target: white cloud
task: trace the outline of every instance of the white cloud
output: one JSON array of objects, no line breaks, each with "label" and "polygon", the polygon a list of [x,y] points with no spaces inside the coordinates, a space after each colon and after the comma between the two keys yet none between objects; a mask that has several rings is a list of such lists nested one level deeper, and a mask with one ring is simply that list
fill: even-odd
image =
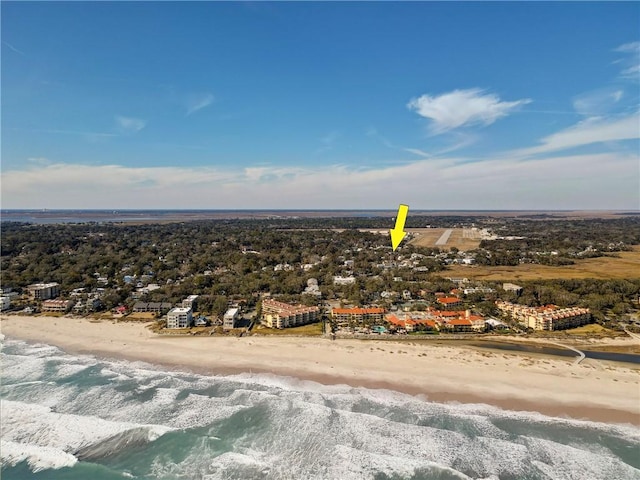
[{"label": "white cloud", "polygon": [[204,93],[190,96],[187,100],[186,105],[187,110],[186,117],[212,104],[215,98],[213,94],[209,93]]},{"label": "white cloud", "polygon": [[430,158],[406,164],[373,169],[352,168],[342,165],[291,168],[264,166],[223,170],[206,167],[181,168],[177,167],[137,168],[116,165],[100,166],[56,164],[0,173],[3,208],[77,208],[81,198],[83,208],[331,208],[343,209],[360,208],[392,208],[402,201],[417,209],[636,209],[640,203],[639,166],[640,158],[637,153],[608,153],[604,154],[541,158],[525,162],[514,162],[509,159],[496,159],[466,164],[462,158]]},{"label": "white cloud", "polygon": [[25,55],[24,52],[23,52],[8,42],[4,41],[2,43],[8,47],[8,48],[14,52],[24,56]]},{"label": "white cloud", "polygon": [[404,151],[408,152],[421,157],[428,158],[433,156],[433,155],[420,149],[414,148],[404,148]]},{"label": "white cloud", "polygon": [[634,65],[632,65],[626,68],[621,71],[621,75],[625,77],[635,77],[637,78],[640,74],[640,63]]},{"label": "white cloud", "polygon": [[477,125],[489,125],[501,118],[506,116],[514,110],[523,105],[530,103],[531,99],[525,99],[509,102],[501,101],[498,95],[487,93],[477,88],[464,90],[457,90],[437,96],[423,95],[410,101],[407,106],[423,117],[431,120],[430,128],[433,133],[438,133],[464,126]]},{"label": "white cloud", "polygon": [[511,156],[520,156],[524,157],[573,148],[598,143],[636,139],[640,138],[640,116],[638,112],[634,114],[612,118],[591,117],[577,124],[542,139],[539,146],[521,149],[511,152]]},{"label": "white cloud", "polygon": [[577,113],[586,116],[598,116],[609,112],[621,101],[624,96],[624,92],[622,89],[613,87],[605,87],[578,95],[573,100],[573,106]]},{"label": "white cloud", "polygon": [[449,132],[449,138],[447,138],[448,145],[435,149],[430,152],[425,151],[424,149],[412,148],[402,148],[402,150],[424,158],[437,157],[465,148],[477,142],[478,136],[467,133],[457,132]]},{"label": "white cloud", "polygon": [[126,133],[134,133],[138,132],[143,129],[146,125],[147,121],[140,119],[131,117],[127,117],[118,115],[115,118],[118,127],[121,132]]},{"label": "white cloud", "polygon": [[624,58],[620,59],[615,62],[621,64],[623,68],[620,73],[621,78],[629,78],[637,80],[640,79],[640,41],[636,41],[625,44],[619,46],[613,51],[623,54]]},{"label": "white cloud", "polygon": [[617,52],[628,53],[640,53],[640,41],[634,41],[636,42],[632,42],[621,45],[618,47],[613,50]]},{"label": "white cloud", "polygon": [[31,157],[27,159],[28,164],[44,166],[53,163],[48,159],[44,157]]}]

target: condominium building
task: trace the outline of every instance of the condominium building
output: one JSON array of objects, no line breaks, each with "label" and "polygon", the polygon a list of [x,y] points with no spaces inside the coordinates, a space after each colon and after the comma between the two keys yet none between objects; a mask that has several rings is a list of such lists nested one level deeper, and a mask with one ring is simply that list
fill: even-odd
[{"label": "condominium building", "polygon": [[194,311],[196,310],[196,302],[199,296],[197,295],[189,295],[187,298],[182,301],[182,305],[180,305],[184,308],[191,308],[193,312]]},{"label": "condominium building", "polygon": [[[168,312],[173,306],[173,304],[168,302],[136,302],[133,307],[133,312],[148,312],[160,314],[164,312]],[[188,308],[187,306],[182,308]]]},{"label": "condominium building", "polygon": [[446,321],[443,325],[443,328],[449,330],[453,332],[473,332],[473,327],[472,323],[469,319],[463,318],[455,318]]},{"label": "condominium building", "polygon": [[73,301],[69,300],[55,299],[51,299],[43,301],[42,306],[42,312],[65,312],[73,305]]},{"label": "condominium building", "polygon": [[319,316],[319,307],[309,307],[301,305],[292,305],[271,299],[265,299],[262,303],[262,320],[264,324],[270,328],[277,328],[279,329],[297,326],[313,322],[317,320]]},{"label": "condominium building", "polygon": [[456,307],[458,307],[462,305],[462,301],[457,297],[441,297],[436,300],[438,304],[442,307],[446,309],[452,309]]},{"label": "condominium building", "polygon": [[437,324],[433,319],[427,318],[420,312],[408,312],[410,313],[392,314],[387,315],[386,321],[397,328],[405,329],[408,332],[412,332],[418,330],[437,330]]},{"label": "condominium building", "polygon": [[498,309],[507,314],[524,326],[536,330],[555,330],[576,327],[590,322],[591,318],[590,310],[586,308],[575,307],[561,308],[555,305],[549,305],[538,307],[531,307],[515,304],[509,302],[497,301],[496,305]]},{"label": "condominium building", "polygon": [[50,283],[40,283],[29,285],[27,289],[29,297],[34,300],[45,300],[54,298],[58,296],[60,292],[59,284],[55,282]]},{"label": "condominium building", "polygon": [[340,323],[343,322],[355,322],[359,323],[366,322],[374,322],[383,320],[385,312],[384,308],[379,307],[367,308],[354,307],[350,308],[332,308],[331,315],[332,320]]},{"label": "condominium building", "polygon": [[239,308],[231,308],[226,311],[223,317],[223,329],[226,330],[236,328],[238,317],[239,319]]},{"label": "condominium building", "polygon": [[187,328],[191,326],[193,321],[191,308],[180,307],[171,309],[167,314],[167,328],[170,329],[183,328]]}]

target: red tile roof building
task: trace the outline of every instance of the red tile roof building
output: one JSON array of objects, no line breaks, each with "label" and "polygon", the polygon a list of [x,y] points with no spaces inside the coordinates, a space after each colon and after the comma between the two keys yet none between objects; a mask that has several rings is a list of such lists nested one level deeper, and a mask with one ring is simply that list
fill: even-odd
[{"label": "red tile roof building", "polygon": [[331,315],[332,320],[339,322],[356,322],[361,323],[367,321],[381,321],[384,317],[385,309],[380,307],[365,308],[354,307],[350,308],[332,308]]},{"label": "red tile roof building", "polygon": [[457,307],[462,305],[462,301],[457,297],[441,297],[436,299],[437,303],[447,309],[449,309]]},{"label": "red tile roof building", "polygon": [[472,314],[470,310],[460,311],[453,311],[428,309],[426,312],[406,312],[387,315],[386,321],[398,328],[403,328],[408,331],[412,331],[424,329],[436,329],[454,332],[472,332],[483,331],[485,328],[485,320],[482,316]]},{"label": "red tile roof building", "polygon": [[561,308],[555,305],[549,305],[538,307],[531,307],[515,304],[509,302],[497,301],[496,305],[498,309],[512,317],[524,326],[536,330],[555,330],[580,326],[590,322],[591,318],[590,310],[586,308],[573,307],[565,308]]},{"label": "red tile roof building", "polygon": [[386,321],[397,328],[405,329],[408,332],[419,330],[437,330],[437,325],[436,321],[432,319],[415,317],[414,316],[399,318],[395,315],[391,314],[386,317]]}]

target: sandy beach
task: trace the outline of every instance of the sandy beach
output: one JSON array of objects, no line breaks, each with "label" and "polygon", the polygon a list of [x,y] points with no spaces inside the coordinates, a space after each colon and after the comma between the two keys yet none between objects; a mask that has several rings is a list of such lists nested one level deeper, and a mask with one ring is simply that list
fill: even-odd
[{"label": "sandy beach", "polygon": [[390,389],[422,396],[430,400],[469,403],[485,403],[512,410],[535,411],[550,415],[617,423],[631,423],[640,426],[640,369],[630,364],[618,364],[587,359],[577,366],[572,359],[478,350],[461,346],[440,346],[407,342],[343,340],[332,341],[322,338],[252,337],[179,337],[155,335],[140,323],[104,321],[59,317],[2,316],[0,324],[1,332],[7,337],[55,345],[70,353],[94,355],[98,357],[140,360],[172,368],[207,374],[232,374],[244,372],[271,373],[324,383]]}]

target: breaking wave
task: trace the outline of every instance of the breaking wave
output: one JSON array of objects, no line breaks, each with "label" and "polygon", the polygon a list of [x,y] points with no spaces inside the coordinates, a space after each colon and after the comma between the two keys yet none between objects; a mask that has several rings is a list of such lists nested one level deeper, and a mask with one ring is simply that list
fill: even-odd
[{"label": "breaking wave", "polygon": [[1,454],[3,478],[36,478],[45,470],[49,478],[168,478],[213,479],[232,478],[255,479],[518,479],[640,479],[640,429],[630,425],[612,425],[503,410],[488,405],[442,404],[392,391],[355,388],[344,385],[324,386],[314,382],[265,374],[245,374],[230,376],[206,376],[180,372],[169,372],[142,362],[107,361],[88,356],[71,356],[54,347],[4,339],[1,394],[2,434]]}]

